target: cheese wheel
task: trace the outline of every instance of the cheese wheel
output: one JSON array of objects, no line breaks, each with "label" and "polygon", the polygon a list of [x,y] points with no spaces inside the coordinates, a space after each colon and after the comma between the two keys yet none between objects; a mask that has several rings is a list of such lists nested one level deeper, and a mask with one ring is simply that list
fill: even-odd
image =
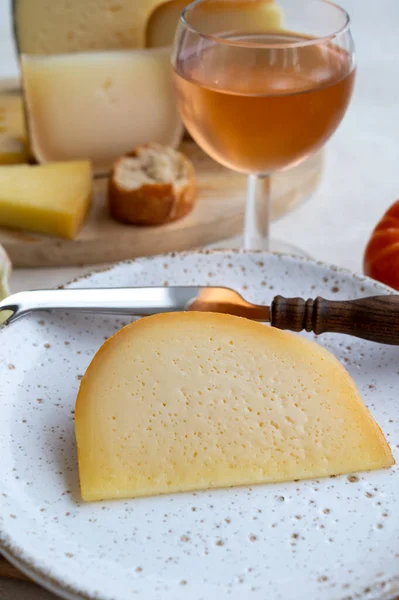
[{"label": "cheese wheel", "polygon": [[380,429],[363,403],[351,377],[333,355],[316,344],[299,336],[236,317],[221,314],[188,312],[158,315],[142,319],[124,328],[105,343],[95,356],[82,380],[76,404],[75,423],[82,497],[87,501],[148,495],[208,488],[319,477],[387,467],[395,462]]},{"label": "cheese wheel", "polygon": [[12,0],[15,42],[20,53],[37,54],[58,54],[88,51],[144,48],[145,32],[148,19],[152,12],[163,0]]},{"label": "cheese wheel", "polygon": [[[172,44],[177,24],[182,10],[189,4],[191,0],[12,0],[12,6],[15,42],[19,53],[48,55],[88,51],[130,49],[166,46]],[[272,0],[224,0],[210,4],[211,17],[214,21],[222,16],[224,25],[229,16],[239,14],[241,25],[246,27],[248,22],[274,24],[279,22],[281,13],[279,6],[272,6]]]}]

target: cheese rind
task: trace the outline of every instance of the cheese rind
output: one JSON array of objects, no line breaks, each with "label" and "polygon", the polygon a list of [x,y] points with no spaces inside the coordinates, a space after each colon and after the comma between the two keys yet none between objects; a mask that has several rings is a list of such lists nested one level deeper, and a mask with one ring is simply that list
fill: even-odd
[{"label": "cheese rind", "polygon": [[[13,0],[14,30],[17,47],[20,53],[46,55],[102,50],[133,49],[147,47],[158,47],[172,44],[180,12],[189,4],[189,0],[17,0]],[[226,24],[226,13],[240,17],[243,26],[247,27],[249,23],[262,23],[262,19],[267,19],[271,25],[279,22],[281,12],[278,7],[272,5],[271,0],[222,0],[204,8],[211,14],[212,21],[221,17]]]},{"label": "cheese rind", "polygon": [[82,380],[76,404],[75,423],[82,497],[86,500],[130,497],[207,488],[318,477],[391,466],[394,460],[381,431],[362,402],[353,380],[338,361],[327,351],[306,339],[243,319],[226,315],[193,312],[161,315],[146,318],[127,326],[106,342],[95,356]]},{"label": "cheese rind", "polygon": [[0,226],[26,230],[72,239],[76,236],[89,209],[92,183],[91,166],[89,160],[64,163],[53,163],[46,165],[16,165],[0,167]]},{"label": "cheese rind", "polygon": [[182,126],[176,105],[172,81],[169,51],[165,49],[152,50],[71,54],[47,57],[22,55],[22,70],[31,146],[35,158],[41,163],[89,158],[92,162],[95,173],[107,173],[116,158],[137,146],[153,142],[175,147],[179,144],[182,134]]},{"label": "cheese rind", "polygon": [[146,21],[153,10],[162,0],[13,0],[14,26],[15,39],[20,53],[35,54],[57,54],[97,50],[125,49],[144,48],[144,42]]}]

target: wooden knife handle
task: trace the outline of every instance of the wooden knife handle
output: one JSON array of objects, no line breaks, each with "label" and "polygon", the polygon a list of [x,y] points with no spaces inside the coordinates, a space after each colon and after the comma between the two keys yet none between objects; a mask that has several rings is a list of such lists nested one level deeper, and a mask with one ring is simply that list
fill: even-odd
[{"label": "wooden knife handle", "polygon": [[384,344],[399,345],[399,295],[387,295],[364,298],[356,300],[332,301],[321,298],[304,300],[300,298],[285,298],[281,296],[274,297],[271,307],[271,325],[280,329],[287,329],[293,331],[312,331],[318,335],[327,332],[334,332],[353,336]]}]

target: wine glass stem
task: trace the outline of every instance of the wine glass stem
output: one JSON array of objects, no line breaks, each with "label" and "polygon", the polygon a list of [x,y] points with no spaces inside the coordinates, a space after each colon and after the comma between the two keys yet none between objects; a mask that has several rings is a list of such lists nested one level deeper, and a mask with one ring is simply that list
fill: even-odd
[{"label": "wine glass stem", "polygon": [[271,207],[271,181],[270,176],[263,176],[249,175],[248,180],[243,243],[244,249],[255,250],[269,250],[269,234]]}]

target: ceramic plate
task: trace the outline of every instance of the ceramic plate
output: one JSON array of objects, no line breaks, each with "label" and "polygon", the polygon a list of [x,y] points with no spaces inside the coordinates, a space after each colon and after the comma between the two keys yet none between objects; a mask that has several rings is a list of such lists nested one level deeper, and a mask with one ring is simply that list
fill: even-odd
[{"label": "ceramic plate", "polygon": [[[281,485],[263,485],[132,500],[83,504],[80,498],[74,436],[74,405],[80,378],[101,343],[123,325],[127,320],[98,316],[42,314],[25,318],[0,332],[1,398],[0,425],[0,548],[8,558],[32,577],[65,598],[109,600],[246,600],[312,600],[387,599],[399,594],[399,475],[397,467],[387,470]],[[193,284],[230,285],[255,302],[269,302],[275,294],[345,298],[390,292],[387,288],[349,273],[309,261],[257,253],[204,252],[152,258],[121,264],[71,284],[75,287]],[[352,374],[366,403],[387,437],[395,456],[399,461],[399,347],[386,347],[338,335],[322,335],[318,341],[333,352]]]}]

